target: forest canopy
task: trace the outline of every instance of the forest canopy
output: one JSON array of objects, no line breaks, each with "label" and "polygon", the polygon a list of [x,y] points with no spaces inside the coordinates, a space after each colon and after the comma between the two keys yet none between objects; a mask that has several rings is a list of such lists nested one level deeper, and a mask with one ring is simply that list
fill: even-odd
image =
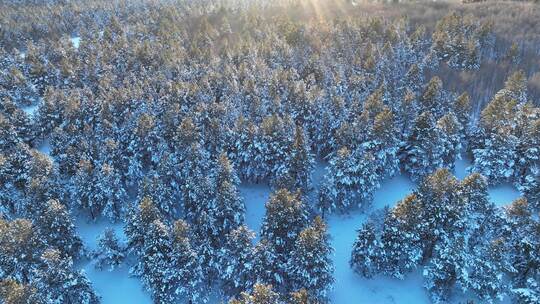
[{"label": "forest canopy", "polygon": [[[114,270],[125,264],[156,303],[205,303],[216,298],[234,303],[327,303],[335,280],[327,218],[331,215],[370,211],[374,195],[384,180],[403,173],[419,186],[409,195],[362,224],[350,253],[350,268],[367,279],[380,274],[400,279],[421,268],[424,285],[432,303],[448,303],[457,292],[469,295],[473,301],[494,302],[507,298],[516,303],[539,303],[540,258],[540,7],[533,3],[510,2],[364,3],[325,0],[123,1],[8,0],[0,3],[0,302],[5,303],[100,303],[100,299],[86,275],[76,265],[83,260],[93,260],[97,268]],[[257,237],[246,223],[246,203],[239,190],[241,182],[268,184],[272,189]],[[77,232],[77,220],[81,218],[96,222],[103,218],[122,225],[125,239],[109,228],[99,236],[96,250],[89,250]],[[487,187],[505,183],[513,185],[523,197],[500,209],[488,200]],[[452,174],[457,158],[471,158],[470,175],[460,182]],[[320,186],[312,181],[317,164],[327,165]]]}]

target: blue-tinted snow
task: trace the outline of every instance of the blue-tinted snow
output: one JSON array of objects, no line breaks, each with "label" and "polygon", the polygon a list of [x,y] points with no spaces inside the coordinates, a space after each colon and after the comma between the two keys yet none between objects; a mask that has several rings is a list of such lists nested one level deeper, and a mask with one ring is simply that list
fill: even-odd
[{"label": "blue-tinted snow", "polygon": [[262,183],[260,184],[242,183],[239,188],[240,193],[244,200],[246,207],[246,213],[245,218],[247,226],[256,233],[257,239],[258,240],[260,229],[262,224],[262,220],[265,214],[265,205],[269,198],[270,194],[270,187],[266,184]]},{"label": "blue-tinted snow", "polygon": [[38,145],[37,150],[45,154],[50,155],[51,151],[50,139],[46,139]]},{"label": "blue-tinted snow", "polygon": [[31,119],[38,108],[39,104],[35,103],[37,104],[29,105],[31,106],[26,106],[21,108]]},{"label": "blue-tinted snow", "polygon": [[[151,304],[152,302],[149,294],[144,291],[139,280],[129,275],[129,266],[125,263],[113,271],[104,270],[102,271],[95,268],[93,261],[86,261],[81,266],[98,294],[101,296],[101,304],[131,303],[144,304]],[[96,222],[88,222],[85,218],[79,217],[77,223],[77,230],[83,241],[87,249],[94,250],[97,248],[97,239],[104,231],[108,227],[113,229],[121,242],[125,242],[126,238],[123,232],[123,224],[111,223],[104,219],[99,220]]]},{"label": "blue-tinted snow", "polygon": [[489,195],[490,199],[495,205],[500,206],[504,206],[509,204],[521,196],[518,190],[517,190],[510,184],[506,183],[500,184],[489,188]]},{"label": "blue-tinted snow", "polygon": [[74,48],[78,49],[80,44],[80,37],[74,37],[70,39],[72,40],[71,41]]}]

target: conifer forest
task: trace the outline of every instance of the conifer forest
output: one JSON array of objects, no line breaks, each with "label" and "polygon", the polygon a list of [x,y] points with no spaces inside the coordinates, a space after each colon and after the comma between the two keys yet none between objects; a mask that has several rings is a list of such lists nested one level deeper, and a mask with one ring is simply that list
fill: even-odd
[{"label": "conifer forest", "polygon": [[321,304],[540,303],[540,5],[537,1],[454,0],[438,1],[281,0],[0,0],[0,304]]}]

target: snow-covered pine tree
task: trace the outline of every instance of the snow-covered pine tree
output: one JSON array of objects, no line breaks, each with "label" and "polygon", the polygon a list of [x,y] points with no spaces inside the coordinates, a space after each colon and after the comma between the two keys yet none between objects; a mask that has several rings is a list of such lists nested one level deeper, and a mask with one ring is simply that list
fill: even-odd
[{"label": "snow-covered pine tree", "polygon": [[280,290],[290,288],[290,274],[287,268],[297,238],[300,232],[306,227],[308,222],[307,215],[307,211],[303,203],[299,193],[292,193],[285,189],[281,189],[272,194],[269,200],[266,204],[266,213],[262,223],[261,234],[261,238],[267,246],[263,251],[258,251],[259,254],[273,257],[270,261],[264,258],[256,257],[260,262],[258,280],[270,284]]},{"label": "snow-covered pine tree", "polygon": [[419,218],[419,207],[420,203],[417,194],[414,193],[407,196],[391,209],[384,219],[382,235],[380,240],[382,247],[380,258],[382,262],[382,267],[383,273],[390,275],[399,279],[403,279],[407,273],[413,270],[421,263],[422,257],[421,235],[420,232],[421,224]]},{"label": "snow-covered pine tree", "polygon": [[401,152],[402,163],[406,172],[408,172],[413,180],[417,181],[428,175],[437,169],[443,166],[443,161],[444,149],[441,143],[441,135],[435,124],[432,114],[429,112],[424,112],[418,116],[414,126],[405,146]]},{"label": "snow-covered pine tree", "polygon": [[10,279],[4,279],[0,281],[0,302],[8,304],[23,304],[27,303],[40,304],[45,304],[42,299],[38,296],[36,289],[32,286],[17,282],[16,280]]},{"label": "snow-covered pine tree", "polygon": [[125,215],[128,206],[125,205],[129,204],[128,197],[123,185],[122,178],[117,169],[112,166],[107,164],[103,164],[96,170],[94,178],[94,183],[95,191],[92,196],[92,199],[100,205],[100,213],[110,219],[116,221],[120,219]]},{"label": "snow-covered pine tree", "polygon": [[423,259],[427,261],[433,254],[433,250],[438,241],[447,238],[453,240],[454,236],[462,234],[466,223],[463,215],[465,208],[458,199],[459,181],[446,169],[439,169],[427,177],[419,184],[417,192],[420,203],[421,213],[419,217],[422,228],[418,231],[421,235],[423,251]]},{"label": "snow-covered pine tree", "polygon": [[158,209],[154,205],[153,201],[148,197],[144,197],[141,201],[138,206],[132,208],[129,212],[126,225],[124,231],[127,238],[127,250],[136,254],[136,255],[140,255],[143,249],[147,232],[151,224],[156,220],[160,220],[161,216]]},{"label": "snow-covered pine tree", "polygon": [[96,261],[95,266],[97,269],[102,270],[106,268],[110,271],[114,270],[116,268],[122,264],[125,258],[125,249],[120,243],[118,238],[112,228],[106,228],[104,232],[98,238],[98,248],[93,254]]},{"label": "snow-covered pine tree", "polygon": [[431,299],[433,303],[447,303],[450,298],[456,282],[461,282],[465,276],[466,279],[468,268],[466,263],[469,257],[465,249],[465,236],[459,235],[454,238],[445,236],[433,247],[433,256],[423,270],[424,281],[424,287],[428,290]]},{"label": "snow-covered pine tree", "polygon": [[329,292],[334,281],[333,274],[334,268],[331,259],[332,250],[329,240],[329,236],[326,230],[326,225],[321,217],[316,217],[310,226],[301,231],[292,250],[288,266],[291,279],[292,288],[296,290],[301,289],[305,289],[314,301],[324,303],[328,301]]},{"label": "snow-covered pine tree", "polygon": [[507,222],[505,226],[506,233],[505,240],[504,256],[512,267],[510,272],[511,276],[511,284],[512,288],[525,288],[529,279],[537,280],[540,275],[540,242],[540,224],[537,220],[533,219],[533,215],[525,198],[519,198],[510,205],[506,207],[505,211]]},{"label": "snow-covered pine tree", "polygon": [[407,138],[410,133],[416,119],[418,112],[417,97],[414,92],[407,88],[401,100],[401,103],[396,114],[395,120],[396,122],[396,127],[402,132],[400,133],[403,138]]},{"label": "snow-covered pine tree", "polygon": [[142,180],[138,189],[138,195],[139,199],[146,197],[151,198],[154,203],[155,201],[155,207],[159,209],[161,214],[168,218],[174,218],[178,214],[180,207],[180,203],[175,195],[174,189],[171,188],[159,174],[157,171],[151,171]]},{"label": "snow-covered pine tree", "polygon": [[262,166],[260,170],[261,174],[261,179],[268,178],[275,179],[289,156],[289,147],[293,146],[294,135],[293,137],[294,124],[290,116],[281,117],[275,114],[269,116],[264,119],[259,128],[259,132],[261,132],[259,153],[263,153],[254,159],[255,162],[262,160],[263,164],[258,164],[258,166]]},{"label": "snow-covered pine tree", "polygon": [[243,292],[239,298],[229,301],[229,304],[282,304],[278,293],[274,292],[271,285],[266,285],[258,283],[253,286],[253,290],[251,293]]},{"label": "snow-covered pine tree", "polygon": [[293,141],[290,148],[290,155],[288,155],[286,161],[281,164],[276,173],[273,183],[277,189],[286,188],[291,191],[295,191],[299,189],[305,194],[310,190],[312,172],[314,168],[314,157],[310,150],[310,146],[306,139],[306,135],[302,127],[297,124]]},{"label": "snow-covered pine tree", "polygon": [[[534,120],[526,119],[523,123],[524,129],[519,137],[519,140],[516,148],[517,152],[517,156],[514,182],[521,191],[528,193],[534,192],[534,189],[540,187],[539,183],[540,171],[540,117]],[[532,206],[537,206],[534,198],[530,202]]]},{"label": "snow-covered pine tree", "polygon": [[188,224],[182,220],[178,220],[174,224],[172,232],[172,241],[171,243],[172,249],[170,253],[170,268],[167,273],[168,276],[167,281],[170,286],[166,288],[171,290],[175,298],[183,301],[195,303],[206,303],[208,291],[204,282],[204,274],[201,263],[201,259],[196,250],[192,245],[190,228]]},{"label": "snow-covered pine tree", "polygon": [[425,87],[424,90],[419,99],[419,104],[421,108],[420,112],[429,112],[433,115],[435,119],[439,119],[441,117],[450,110],[451,105],[449,100],[448,93],[443,89],[443,85],[441,79],[435,75],[428,83]]},{"label": "snow-covered pine tree", "polygon": [[180,186],[181,193],[182,213],[183,217],[189,221],[195,220],[201,211],[208,212],[209,208],[213,202],[212,197],[213,192],[212,187],[211,174],[207,174],[211,171],[211,166],[210,157],[207,151],[199,144],[193,144],[185,153],[185,158],[182,164],[178,177],[178,182]]},{"label": "snow-covered pine tree", "polygon": [[461,128],[459,133],[461,140],[465,146],[467,145],[466,140],[469,138],[471,130],[470,131],[471,125],[471,117],[472,105],[468,93],[464,92],[455,99],[454,103],[452,108],[458,121]]},{"label": "snow-covered pine tree", "polygon": [[519,104],[525,104],[528,100],[527,83],[527,79],[526,75],[523,70],[518,70],[507,77],[503,88],[497,93],[495,97],[500,96],[507,100],[515,100]]},{"label": "snow-covered pine tree", "polygon": [[24,219],[16,219],[12,221],[8,221],[0,218],[0,277],[5,278],[13,278],[20,282],[29,282],[33,270],[39,263],[41,253],[45,246],[41,236],[33,225],[31,221]]},{"label": "snow-covered pine tree", "polygon": [[76,173],[70,180],[72,191],[70,192],[73,204],[76,206],[77,210],[88,212],[94,221],[100,214],[103,209],[103,201],[94,200],[94,193],[96,193],[96,188],[94,176],[95,168],[91,161],[83,159],[79,163]]},{"label": "snow-covered pine tree", "polygon": [[445,168],[454,169],[455,161],[461,157],[460,154],[462,147],[462,138],[460,132],[462,128],[456,116],[451,112],[441,117],[437,122],[437,127],[440,132],[441,137],[440,144],[442,145],[443,151],[442,155],[443,165]]},{"label": "snow-covered pine tree", "polygon": [[508,287],[506,281],[505,273],[513,271],[506,256],[504,243],[500,240],[484,240],[484,243],[469,254],[469,260],[465,262],[468,267],[467,276],[463,277],[459,283],[463,289],[471,291],[477,295],[479,299],[488,303],[502,299],[505,295]]},{"label": "snow-covered pine tree", "polygon": [[143,286],[151,293],[154,303],[171,303],[174,297],[170,289],[174,287],[170,283],[172,278],[170,272],[174,270],[171,266],[171,253],[172,251],[170,229],[158,220],[154,220],[147,229],[144,239],[144,243],[138,260],[130,272],[141,279]]},{"label": "snow-covered pine tree", "polygon": [[399,141],[396,130],[394,120],[394,114],[388,107],[384,107],[382,111],[377,114],[374,118],[373,125],[373,140],[369,143],[364,144],[367,148],[367,150],[373,153],[377,167],[376,175],[381,179],[393,176],[399,169],[399,160],[397,156]]},{"label": "snow-covered pine tree", "polygon": [[357,231],[358,235],[354,243],[350,261],[349,263],[352,269],[357,273],[367,278],[370,278],[380,272],[382,265],[382,245],[377,235],[374,224],[371,220],[363,224],[362,228]]},{"label": "snow-covered pine tree", "polygon": [[226,235],[244,223],[245,204],[238,190],[239,180],[233,167],[226,155],[222,154],[219,158],[216,165],[217,166],[215,176],[216,181],[215,202],[212,210],[209,210],[213,218],[213,232],[215,237],[221,240],[218,245],[220,247],[223,243]]},{"label": "snow-covered pine tree", "polygon": [[381,178],[377,173],[377,164],[373,155],[360,149],[355,150],[351,152],[346,148],[341,148],[335,157],[331,161],[324,178],[324,182],[319,192],[318,208],[323,214],[337,210],[341,212],[348,212],[351,208],[366,207],[371,201],[373,193],[379,186]]},{"label": "snow-covered pine tree", "polygon": [[50,248],[54,248],[60,251],[61,254],[66,255],[74,259],[80,257],[81,251],[83,246],[82,241],[76,233],[75,226],[71,217],[63,204],[56,200],[49,200],[46,204],[44,209],[38,217],[35,222],[40,234]]},{"label": "snow-covered pine tree", "polygon": [[47,249],[41,256],[42,263],[35,271],[33,278],[33,284],[36,288],[41,298],[48,303],[70,303],[93,304],[99,303],[99,298],[94,291],[90,282],[87,278],[83,271],[73,271],[73,263],[70,257],[63,256],[60,251],[53,249]]},{"label": "snow-covered pine tree", "polygon": [[234,297],[245,291],[249,290],[255,282],[256,278],[254,271],[254,252],[253,241],[255,237],[255,233],[248,229],[247,226],[241,226],[227,234],[226,242],[220,250],[219,256],[220,272],[220,279],[222,283],[222,289],[226,295]]},{"label": "snow-covered pine tree", "polygon": [[467,230],[464,234],[468,235],[467,245],[469,250],[475,250],[476,245],[481,245],[490,240],[498,237],[500,228],[499,225],[502,220],[498,214],[496,206],[489,199],[487,179],[478,173],[473,173],[465,178],[460,184],[458,197],[462,202],[465,207],[465,215],[467,219]]},{"label": "snow-covered pine tree", "polygon": [[518,143],[518,139],[514,136],[509,128],[503,127],[496,129],[484,140],[482,148],[473,149],[474,164],[473,162],[472,171],[480,172],[483,175],[488,178],[489,182],[493,184],[509,180],[513,176],[515,171],[516,151]]}]

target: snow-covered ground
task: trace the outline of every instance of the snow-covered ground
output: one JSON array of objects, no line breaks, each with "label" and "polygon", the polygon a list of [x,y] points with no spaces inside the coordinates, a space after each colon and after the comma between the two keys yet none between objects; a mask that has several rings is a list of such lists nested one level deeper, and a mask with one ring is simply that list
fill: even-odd
[{"label": "snow-covered ground", "polygon": [[262,220],[265,214],[265,205],[269,198],[271,192],[270,187],[266,184],[258,184],[242,183],[239,188],[240,193],[244,199],[246,207],[246,213],[245,218],[247,226],[256,233],[257,239],[258,240],[260,229],[262,224]]},{"label": "snow-covered ground", "polygon": [[80,37],[72,37],[71,40],[72,44],[74,48],[78,49],[80,44]]},{"label": "snow-covered ground", "polygon": [[26,106],[21,108],[31,119],[38,108],[39,104],[37,103],[29,106]]},{"label": "snow-covered ground", "polygon": [[[336,281],[330,297],[333,304],[364,303],[383,304],[390,303],[430,303],[428,296],[423,287],[423,279],[420,270],[410,274],[403,280],[398,280],[383,276],[377,276],[371,279],[366,279],[354,273],[349,266],[350,255],[357,232],[371,212],[377,211],[386,206],[391,207],[415,189],[415,185],[405,174],[400,174],[383,182],[379,190],[375,192],[372,206],[368,212],[355,211],[347,215],[331,215],[328,219],[329,232],[331,236],[331,242],[334,249],[333,260],[335,268],[334,276]],[[95,270],[92,263],[87,263],[82,266],[98,292],[102,297],[103,304],[124,303],[151,303],[150,296],[144,291],[138,279],[129,276],[126,264],[112,272]],[[265,205],[271,193],[270,187],[266,184],[258,184],[242,183],[239,190],[246,203],[246,223],[254,232],[259,233],[265,212]],[[78,218],[78,230],[84,242],[89,249],[96,249],[96,238],[103,232],[106,227],[113,227],[121,240],[125,240],[121,224],[112,224],[106,221],[99,221],[95,223],[90,223]],[[500,185],[489,190],[490,198],[498,205],[505,205],[511,202],[519,196],[519,192],[509,185]],[[458,179],[462,179],[468,175],[467,169],[470,165],[469,159],[457,160],[454,173]],[[316,190],[322,181],[326,165],[323,161],[318,161],[313,176],[313,183]],[[39,149],[43,152],[48,151],[48,146],[46,142]],[[314,202],[315,195],[310,195],[310,203]]]},{"label": "snow-covered ground", "polygon": [[[85,272],[92,283],[96,291],[101,297],[101,304],[131,303],[150,304],[152,302],[149,294],[144,291],[139,280],[129,275],[129,266],[125,263],[113,271],[95,269],[93,261],[86,261],[79,265]],[[106,220],[100,220],[96,222],[89,222],[82,217],[77,219],[77,230],[88,250],[95,250],[97,247],[97,239],[104,231],[108,227],[113,228],[120,241],[125,242],[126,238],[123,232],[123,224],[111,223]]]},{"label": "snow-covered ground", "polygon": [[51,151],[50,139],[46,139],[42,142],[41,142],[37,148],[37,150],[45,154],[50,155]]}]

